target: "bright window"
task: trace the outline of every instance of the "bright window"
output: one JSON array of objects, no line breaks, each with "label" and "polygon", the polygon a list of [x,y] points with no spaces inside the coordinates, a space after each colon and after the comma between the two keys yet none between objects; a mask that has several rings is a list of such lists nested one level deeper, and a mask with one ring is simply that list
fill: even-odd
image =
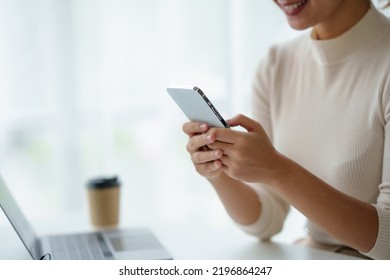
[{"label": "bright window", "polygon": [[165,92],[165,88],[171,84],[195,84],[204,90],[223,115],[228,117],[238,113],[250,114],[249,99],[252,81],[257,63],[271,44],[295,36],[272,1],[244,0],[69,0],[0,0],[0,120],[0,169],[3,177],[19,200],[28,217],[39,216],[46,212],[57,213],[86,209],[85,182],[93,176],[117,174],[123,183],[123,201],[135,212],[143,211],[167,219],[184,219],[189,213],[226,225],[229,220],[211,187],[196,174],[185,149],[187,138],[181,131],[181,124],[187,120]]}]

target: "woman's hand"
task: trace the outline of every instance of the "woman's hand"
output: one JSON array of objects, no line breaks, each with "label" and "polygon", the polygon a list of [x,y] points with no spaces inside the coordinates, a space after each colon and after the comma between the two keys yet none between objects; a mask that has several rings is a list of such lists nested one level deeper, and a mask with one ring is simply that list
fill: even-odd
[{"label": "woman's hand", "polygon": [[[221,159],[226,156],[223,153],[217,146],[224,143],[216,142],[216,136],[218,136],[217,130],[233,132],[233,129],[221,128],[211,128],[206,124],[194,122],[188,122],[183,125],[183,131],[190,137],[187,145],[187,149],[191,156],[194,165],[198,173],[208,179],[213,186],[230,216],[237,222],[241,224],[251,224],[257,220],[261,213],[261,204],[259,199],[254,190],[243,182],[230,177],[224,171],[225,166],[223,166]],[[214,145],[217,147],[209,148]]]},{"label": "woman's hand", "polygon": [[[235,179],[250,182],[270,183],[277,178],[282,166],[282,156],[276,151],[261,125],[257,122],[243,115],[238,115],[227,122],[231,127],[240,126],[246,129],[247,133],[230,129],[211,128],[201,137],[217,140],[207,145],[211,150],[223,152],[223,156],[218,159],[223,163],[222,168],[227,175]],[[206,140],[201,143],[204,144]]]},{"label": "woman's hand", "polygon": [[198,173],[208,179],[214,179],[219,177],[223,172],[221,158],[223,154],[221,150],[217,148],[215,149],[211,149],[206,146],[214,142],[215,142],[215,136],[207,133],[209,129],[208,125],[203,123],[195,122],[187,122],[182,127],[183,131],[190,137],[187,146],[187,151],[190,153],[192,161]]}]

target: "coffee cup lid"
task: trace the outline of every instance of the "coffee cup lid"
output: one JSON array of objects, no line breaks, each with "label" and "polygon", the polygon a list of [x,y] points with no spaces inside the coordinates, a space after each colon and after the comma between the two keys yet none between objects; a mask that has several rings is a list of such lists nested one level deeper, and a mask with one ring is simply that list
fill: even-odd
[{"label": "coffee cup lid", "polygon": [[99,177],[88,180],[87,187],[91,189],[101,189],[115,187],[121,186],[117,176],[113,176],[115,177]]}]

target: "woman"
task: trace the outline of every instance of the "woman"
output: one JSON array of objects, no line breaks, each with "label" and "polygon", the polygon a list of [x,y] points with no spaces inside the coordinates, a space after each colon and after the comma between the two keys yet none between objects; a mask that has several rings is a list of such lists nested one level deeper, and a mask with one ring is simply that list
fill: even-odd
[{"label": "woman", "polygon": [[301,30],[312,27],[311,33],[272,48],[259,66],[254,84],[253,103],[254,120],[240,114],[228,121],[229,126],[242,126],[247,132],[232,129],[210,128],[207,124],[192,122],[183,124],[183,130],[190,138],[187,147],[196,170],[212,184],[230,215],[244,230],[266,241],[281,230],[291,204],[308,218],[307,228],[309,237],[304,241],[308,244],[328,248],[351,248],[372,259],[390,259],[390,55],[390,21],[377,11],[368,0],[273,0],[285,14],[290,25],[295,29]]}]

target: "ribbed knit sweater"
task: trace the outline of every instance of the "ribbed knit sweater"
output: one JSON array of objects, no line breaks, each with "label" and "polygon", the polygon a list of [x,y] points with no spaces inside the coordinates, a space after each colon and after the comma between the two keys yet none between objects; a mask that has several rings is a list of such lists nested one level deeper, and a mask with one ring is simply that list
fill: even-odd
[{"label": "ribbed knit sweater", "polygon": [[[390,21],[378,11],[373,6],[358,23],[339,37],[329,40],[314,40],[308,33],[288,42],[272,47],[258,69],[254,85],[253,104],[254,118],[260,121],[277,150],[314,174],[338,190],[375,206],[379,217],[379,231],[375,245],[366,255],[375,259],[390,259]],[[276,193],[266,186],[254,185],[262,204],[262,215],[253,225],[241,226],[245,231],[266,240],[281,230],[289,208],[288,203]],[[326,244],[342,244],[308,220],[307,225],[308,233],[314,240]]]}]

